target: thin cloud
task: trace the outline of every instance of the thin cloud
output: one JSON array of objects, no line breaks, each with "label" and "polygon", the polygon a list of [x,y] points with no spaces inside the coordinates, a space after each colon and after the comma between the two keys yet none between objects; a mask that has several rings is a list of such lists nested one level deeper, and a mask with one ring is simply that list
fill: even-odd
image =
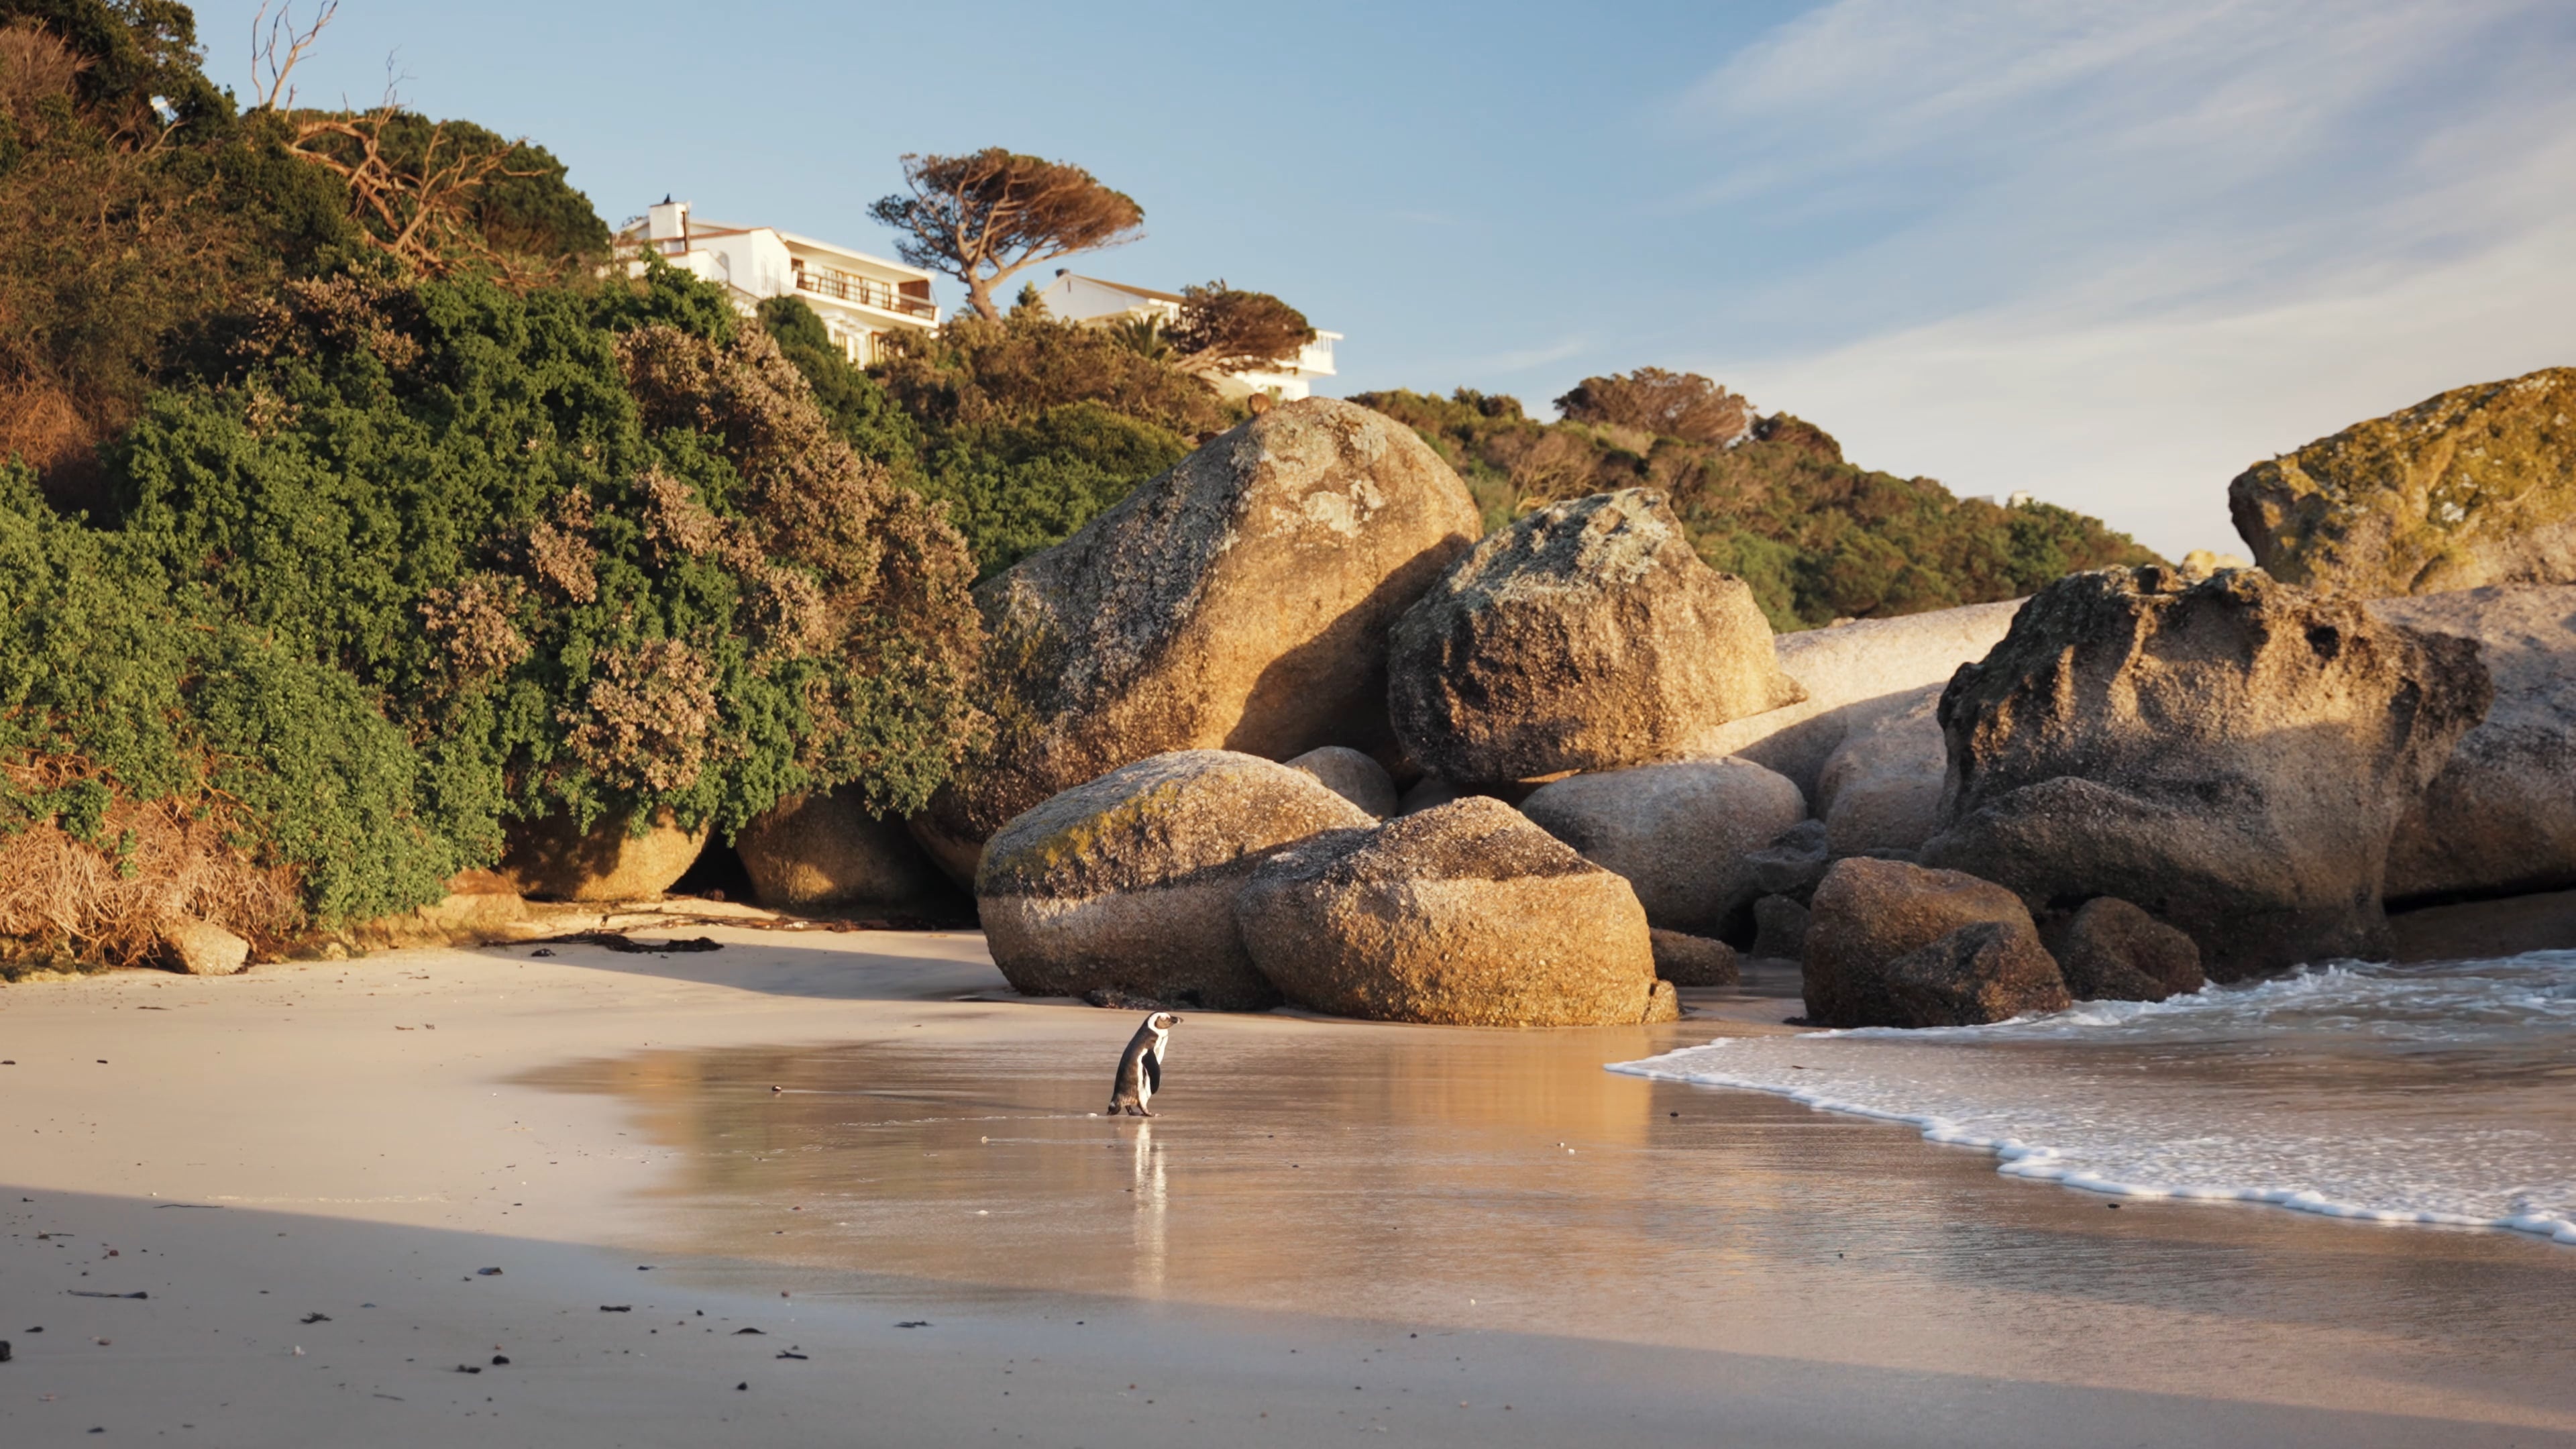
[{"label": "thin cloud", "polygon": [[1816,244],[1746,289],[1723,322],[1743,344],[1728,373],[1835,429],[1864,460],[1932,472],[1973,493],[2022,488],[2103,513],[2162,548],[2205,546],[2224,534],[2223,485],[2247,461],[2445,387],[2576,357],[2576,284],[2565,279],[2576,222],[2576,11],[2550,0],[2455,0],[2363,6],[2344,0],[2182,0],[2155,8],[2100,0],[1837,0],[1784,25],[1710,71],[1667,118],[1683,134],[1722,139],[1714,166],[1675,204],[1741,214],[1793,213]]}]

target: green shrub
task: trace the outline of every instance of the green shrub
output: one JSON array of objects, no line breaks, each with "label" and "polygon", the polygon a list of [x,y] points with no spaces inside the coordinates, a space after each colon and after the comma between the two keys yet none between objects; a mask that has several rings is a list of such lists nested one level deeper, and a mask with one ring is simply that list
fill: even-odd
[{"label": "green shrub", "polygon": [[[1414,428],[1461,473],[1493,528],[1527,508],[1622,486],[1645,485],[1664,490],[1705,562],[1745,579],[1776,629],[1810,628],[1843,617],[1883,617],[2021,596],[2072,571],[2154,561],[2155,555],[2094,519],[2044,503],[2005,508],[1977,499],[1958,499],[1934,479],[1902,478],[1852,465],[1825,431],[1785,413],[1760,418],[1742,441],[1731,441],[1739,400],[1701,379],[1644,369],[1628,378],[1587,379],[1587,388],[1642,379],[1655,386],[1651,404],[1678,398],[1720,418],[1694,429],[1725,441],[1659,435],[1618,422],[1537,422],[1512,398],[1461,390],[1448,399],[1403,391],[1363,394],[1353,398]],[[1642,403],[1617,416],[1653,416]]]},{"label": "green shrub", "polygon": [[420,282],[358,271],[288,286],[233,334],[229,372],[157,397],[110,458],[129,545],[225,617],[339,671],[371,696],[423,755],[421,794],[439,831],[473,865],[491,860],[511,819],[673,815],[729,834],[788,793],[852,784],[880,812],[906,812],[924,801],[977,728],[963,692],[977,645],[965,548],[929,504],[899,489],[832,435],[803,380],[760,329],[741,327],[715,290],[658,266],[642,283],[511,292],[477,278]]},{"label": "green shrub", "polygon": [[[58,941],[68,955],[133,959],[149,948],[152,928],[168,910],[204,916],[260,940],[310,922],[328,924],[390,913],[436,898],[462,858],[420,808],[420,756],[345,674],[307,659],[246,623],[206,616],[124,537],[62,518],[39,495],[29,470],[0,467],[0,936]],[[83,871],[67,858],[84,849],[106,867]]]}]

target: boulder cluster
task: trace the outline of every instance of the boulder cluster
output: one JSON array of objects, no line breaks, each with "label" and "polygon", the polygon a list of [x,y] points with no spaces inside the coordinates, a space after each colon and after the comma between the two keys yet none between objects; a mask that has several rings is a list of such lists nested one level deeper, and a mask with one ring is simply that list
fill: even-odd
[{"label": "boulder cluster", "polygon": [[[981,586],[996,737],[903,832],[818,799],[746,833],[742,851],[764,897],[824,901],[928,890],[928,862],[974,892],[996,962],[1022,992],[1471,1025],[1615,1024],[1672,1019],[1677,991],[1733,985],[1742,955],[1798,963],[1809,1022],[1830,1027],[1975,1025],[2092,1000],[2152,1001],[2311,962],[2389,952],[2388,905],[2576,888],[2576,578],[2431,592],[2429,580],[2534,576],[2549,548],[2513,549],[2490,513],[2444,554],[2410,532],[2325,513],[2370,502],[2359,485],[2314,482],[2367,464],[2392,496],[2503,486],[2446,426],[2476,426],[2524,451],[2558,446],[2555,376],[2492,389],[2239,480],[2239,518],[2271,574],[2225,558],[2071,575],[2024,599],[1774,637],[1744,583],[1701,562],[1660,494],[1632,488],[1549,506],[1483,538],[1465,486],[1414,433],[1365,408],[1319,398],[1276,407],[1220,438],[1071,538]],[[2516,561],[2472,569],[2462,548]]]}]

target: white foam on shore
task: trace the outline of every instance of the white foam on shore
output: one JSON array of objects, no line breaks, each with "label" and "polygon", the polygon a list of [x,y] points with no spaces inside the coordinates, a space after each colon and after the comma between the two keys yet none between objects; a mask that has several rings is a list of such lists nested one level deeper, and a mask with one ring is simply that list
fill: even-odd
[{"label": "white foam on shore", "polygon": [[2510,1229],[2576,1245],[2576,952],[2548,952],[2504,960],[2403,967],[2339,963],[2253,986],[2212,989],[2156,1004],[2102,1002],[1992,1026],[1908,1031],[1877,1029],[1723,1040],[1609,1068],[1635,1076],[1782,1095],[1820,1109],[1908,1123],[1932,1141],[1995,1152],[2001,1173],[2115,1196],[2255,1202],[2354,1220]]}]

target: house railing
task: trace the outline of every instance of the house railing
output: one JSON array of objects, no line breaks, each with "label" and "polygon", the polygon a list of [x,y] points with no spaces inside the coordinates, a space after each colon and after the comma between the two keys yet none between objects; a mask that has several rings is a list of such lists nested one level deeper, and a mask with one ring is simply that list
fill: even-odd
[{"label": "house railing", "polygon": [[798,289],[838,300],[926,319],[936,319],[936,305],[929,299],[907,295],[883,281],[808,263],[796,270],[795,279]]}]

